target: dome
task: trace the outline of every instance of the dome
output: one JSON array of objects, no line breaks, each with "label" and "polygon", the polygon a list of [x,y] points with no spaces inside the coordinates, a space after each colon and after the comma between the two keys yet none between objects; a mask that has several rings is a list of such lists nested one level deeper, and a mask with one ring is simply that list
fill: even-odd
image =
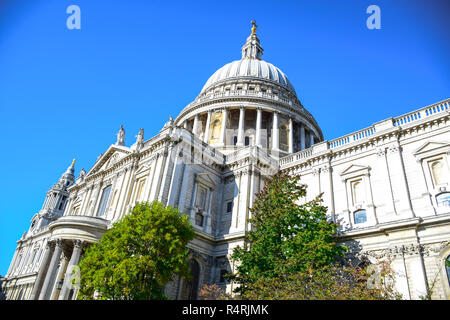
[{"label": "dome", "polygon": [[174,126],[181,126],[205,143],[215,147],[225,153],[233,152],[237,147],[243,147],[252,145],[268,150],[271,155],[287,154],[308,148],[318,142],[323,140],[323,135],[317,123],[313,117],[303,106],[299,100],[293,86],[287,77],[279,68],[261,59],[264,51],[256,34],[256,22],[252,21],[252,32],[241,49],[241,59],[233,61],[223,66],[211,75],[194,101],[187,105],[180,113],[174,121]]},{"label": "dome", "polygon": [[265,61],[256,59],[249,59],[244,57],[241,59],[227,64],[215,72],[208,80],[202,89],[201,93],[205,92],[209,88],[221,82],[231,80],[245,78],[255,78],[275,83],[285,88],[295,95],[296,95],[295,90],[285,74],[280,69]]}]

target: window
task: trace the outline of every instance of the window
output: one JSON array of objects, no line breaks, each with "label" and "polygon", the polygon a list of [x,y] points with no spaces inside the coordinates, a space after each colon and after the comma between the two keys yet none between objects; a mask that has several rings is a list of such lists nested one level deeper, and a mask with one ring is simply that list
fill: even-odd
[{"label": "window", "polygon": [[99,210],[97,216],[102,216],[104,215],[106,210],[106,206],[108,202],[109,195],[111,190],[111,185],[103,189],[103,192],[101,197]]},{"label": "window", "polygon": [[450,286],[450,255],[449,255],[446,260],[445,263],[445,265],[447,277],[449,284]]},{"label": "window", "polygon": [[206,199],[207,191],[205,188],[199,187],[198,188],[198,193],[196,201],[196,207],[202,210],[206,210]]},{"label": "window", "polygon": [[30,261],[30,264],[33,264],[35,261],[35,259],[37,255],[37,253],[39,249],[39,247],[37,247],[33,250],[33,254],[32,257]]},{"label": "window", "polygon": [[233,145],[236,145],[237,143],[237,136],[234,136],[233,139]]},{"label": "window", "polygon": [[250,143],[250,139],[247,135],[245,138],[245,146],[248,146]]},{"label": "window", "polygon": [[435,185],[439,185],[444,184],[448,182],[448,174],[447,169],[444,164],[442,160],[442,159],[432,162],[431,165],[431,170],[433,178],[434,183]]},{"label": "window", "polygon": [[143,191],[146,180],[145,179],[141,179],[138,183],[138,187],[135,200],[137,201],[141,200],[142,192]]},{"label": "window", "polygon": [[353,197],[354,205],[363,203],[364,201],[364,191],[362,183],[362,181],[360,180],[353,182],[352,187]]},{"label": "window", "polygon": [[59,205],[59,206],[58,210],[62,210],[64,206],[66,198],[66,196],[63,196]]},{"label": "window", "polygon": [[202,213],[198,212],[196,212],[195,217],[195,221],[196,225],[201,226],[203,226],[203,222],[204,218]]},{"label": "window", "polygon": [[231,213],[232,211],[233,205],[233,201],[231,201],[227,202],[226,214],[227,213]]},{"label": "window", "polygon": [[364,210],[359,210],[354,213],[354,218],[355,224],[359,224],[363,223],[367,221],[366,211]]},{"label": "window", "polygon": [[438,207],[450,207],[450,192],[446,192],[444,193],[438,194],[436,197],[436,199]]}]

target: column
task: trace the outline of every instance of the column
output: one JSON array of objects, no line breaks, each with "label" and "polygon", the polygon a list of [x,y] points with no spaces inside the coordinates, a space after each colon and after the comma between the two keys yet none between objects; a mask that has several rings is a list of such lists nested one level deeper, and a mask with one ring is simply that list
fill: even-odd
[{"label": "column", "polygon": [[36,300],[39,295],[43,280],[49,265],[52,254],[54,247],[54,243],[52,242],[47,242],[45,251],[44,256],[42,260],[41,265],[39,269],[37,277],[35,281],[34,285],[30,298],[30,300]]},{"label": "column", "polygon": [[199,121],[198,116],[198,114],[196,114],[194,118],[193,130],[192,131],[194,135],[197,135]]},{"label": "column", "polygon": [[310,146],[313,146],[314,144],[314,135],[312,131],[309,132],[310,142]]},{"label": "column", "polygon": [[64,273],[65,273],[69,258],[65,252],[63,252],[60,259],[59,264],[60,266],[57,273],[53,288],[52,289],[49,300],[55,300],[57,299],[60,292],[61,292],[62,288],[58,290],[58,285],[59,281],[64,279]]},{"label": "column", "polygon": [[186,119],[183,124],[183,128],[186,129],[187,129],[188,125],[188,121]]},{"label": "column", "polygon": [[305,141],[306,143],[305,134],[305,127],[303,123],[300,123],[300,150],[304,150],[306,148]]},{"label": "column", "polygon": [[219,144],[221,145],[225,145],[226,126],[227,120],[227,108],[224,108],[222,114],[222,122],[221,131],[220,140]]},{"label": "column", "polygon": [[261,138],[261,133],[262,115],[262,108],[258,107],[257,110],[256,126],[256,130],[255,137],[256,135],[255,141],[255,145],[259,147],[262,147]]},{"label": "column", "polygon": [[278,112],[275,111],[273,114],[273,119],[272,138],[272,151],[278,151],[279,149],[279,137],[278,118]]},{"label": "column", "polygon": [[64,283],[59,296],[59,300],[66,300],[72,287],[71,281],[72,279],[72,271],[74,266],[78,265],[80,257],[83,244],[83,241],[76,239],[77,240],[73,240],[74,248],[73,246],[73,251],[69,262],[67,266],[67,271],[64,277]]},{"label": "column", "polygon": [[48,295],[49,287],[52,281],[53,276],[54,278],[54,273],[57,267],[60,257],[62,250],[63,242],[61,239],[57,239],[55,244],[55,248],[47,272],[43,285],[42,289],[39,296],[39,300],[46,300]]},{"label": "column", "polygon": [[207,116],[207,120],[205,129],[205,133],[203,141],[206,143],[208,143],[209,137],[210,124],[211,116],[212,111],[210,110],[209,109]]},{"label": "column", "polygon": [[241,105],[240,109],[239,124],[238,131],[237,146],[243,146],[244,144],[244,130],[245,112],[245,107]]},{"label": "column", "polygon": [[293,145],[294,137],[293,120],[292,118],[289,118],[289,144],[288,149],[289,153],[293,153],[294,151],[294,143]]}]

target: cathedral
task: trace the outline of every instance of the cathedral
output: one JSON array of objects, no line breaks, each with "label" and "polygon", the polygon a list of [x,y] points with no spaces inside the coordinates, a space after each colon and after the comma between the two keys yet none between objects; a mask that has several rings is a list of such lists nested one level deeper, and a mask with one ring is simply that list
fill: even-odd
[{"label": "cathedral", "polygon": [[164,288],[170,299],[196,299],[202,285],[214,283],[231,293],[234,284],[226,281],[224,275],[235,270],[234,262],[229,258],[234,248],[242,244],[250,227],[248,221],[255,196],[275,172],[299,175],[307,188],[306,202],[322,193],[330,221],[339,222],[338,241],[350,248],[349,257],[355,261],[367,261],[375,266],[388,261],[394,273],[396,290],[406,299],[420,299],[428,295],[435,299],[450,299],[450,98],[396,117],[376,122],[371,126],[329,141],[324,140],[321,129],[311,113],[301,103],[291,82],[279,68],[263,60],[263,50],[256,32],[257,25],[253,22],[252,32],[241,49],[241,59],[229,63],[219,69],[209,78],[196,99],[185,107],[176,118],[170,117],[156,136],[146,140],[142,128],[137,135],[135,143],[127,147],[124,142],[125,130],[121,125],[116,141],[107,148],[88,171],[82,169],[75,175],[75,159],[48,192],[41,209],[31,219],[29,228],[17,242],[17,248],[3,283],[7,299],[32,300],[76,300],[78,289],[70,279],[86,248],[100,239],[103,233],[130,211],[137,202],[155,200],[174,207],[188,216],[197,236],[188,244],[193,281],[176,278]]}]

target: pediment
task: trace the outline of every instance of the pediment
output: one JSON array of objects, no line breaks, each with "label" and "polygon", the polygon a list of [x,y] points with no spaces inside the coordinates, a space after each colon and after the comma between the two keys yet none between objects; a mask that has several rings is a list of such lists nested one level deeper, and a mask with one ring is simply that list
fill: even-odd
[{"label": "pediment", "polygon": [[342,176],[349,175],[357,173],[361,173],[362,174],[367,172],[371,169],[370,168],[369,166],[365,166],[354,164],[352,164],[343,171],[342,171],[340,175]]},{"label": "pediment", "polygon": [[98,172],[109,169],[111,167],[116,163],[126,156],[132,152],[126,147],[115,145],[111,145],[103,155],[101,155],[94,165],[89,171],[86,175],[87,176],[91,175]]},{"label": "pediment", "polygon": [[196,177],[196,181],[201,184],[202,184],[211,188],[214,188],[216,184],[215,183],[210,177],[209,174],[205,173],[198,173]]},{"label": "pediment", "polygon": [[425,143],[413,153],[416,156],[428,154],[437,152],[438,151],[446,152],[450,147],[450,143],[440,142],[435,142],[431,141]]}]

